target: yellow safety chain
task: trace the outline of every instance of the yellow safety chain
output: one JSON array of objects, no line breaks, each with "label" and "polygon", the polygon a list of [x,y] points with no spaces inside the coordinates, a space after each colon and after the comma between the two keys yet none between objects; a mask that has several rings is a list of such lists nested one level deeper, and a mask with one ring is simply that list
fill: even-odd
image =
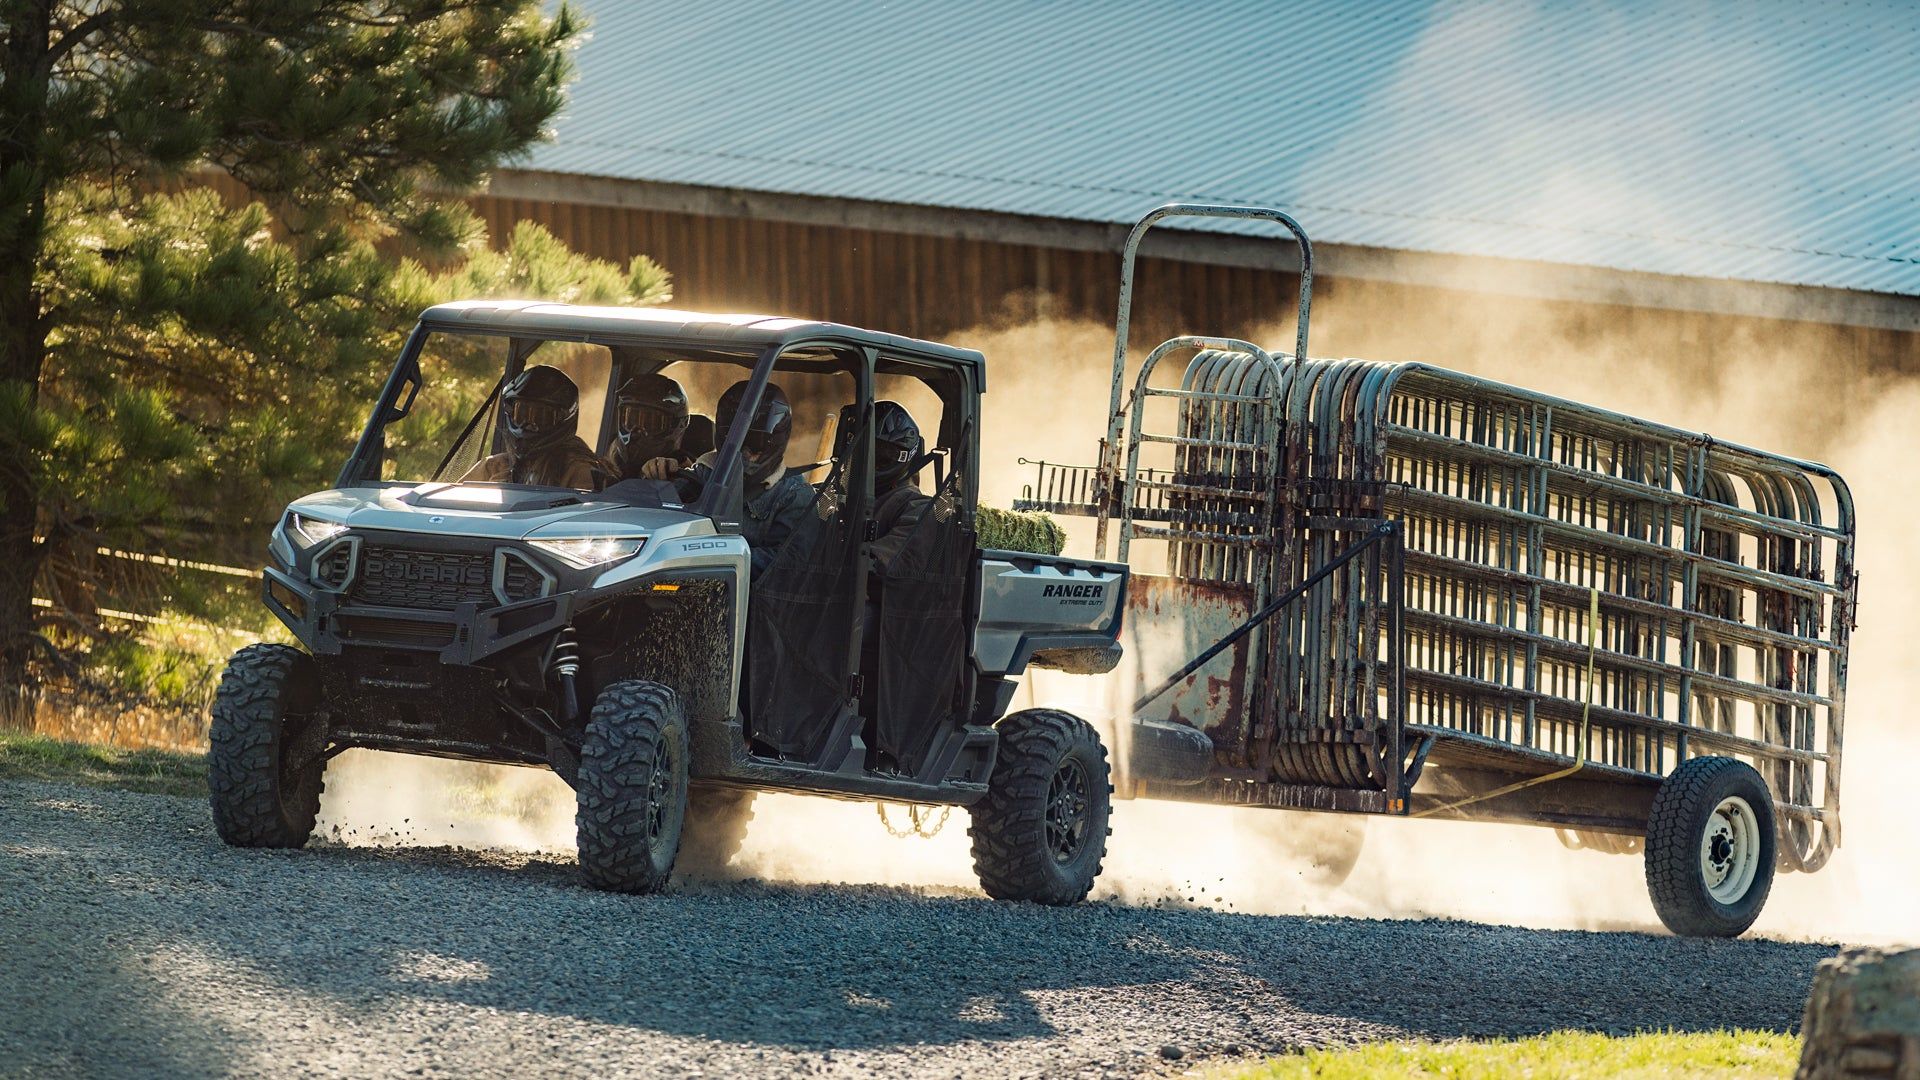
[{"label": "yellow safety chain", "polygon": [[1415,818],[1432,816],[1515,792],[1529,787],[1573,776],[1584,768],[1588,743],[1589,723],[1597,646],[1596,628],[1599,620],[1599,590],[1590,586],[1589,618],[1586,628],[1588,656],[1583,694],[1580,736],[1573,766],[1558,771],[1512,784],[1468,798],[1434,807],[1408,815]]},{"label": "yellow safety chain", "polygon": [[939,806],[936,818],[934,805],[906,804],[909,825],[905,828],[896,827],[888,815],[886,802],[877,802],[875,806],[881,821],[891,835],[902,838],[916,836],[930,839],[942,830],[950,814],[951,806]]}]

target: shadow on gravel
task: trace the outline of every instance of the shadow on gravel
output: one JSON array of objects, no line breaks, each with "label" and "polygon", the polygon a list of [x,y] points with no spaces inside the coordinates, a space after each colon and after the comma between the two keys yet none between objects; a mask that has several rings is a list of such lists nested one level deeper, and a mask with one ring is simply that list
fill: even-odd
[{"label": "shadow on gravel", "polygon": [[[324,890],[288,947],[232,957],[288,988],[361,1007],[400,995],[769,1046],[854,1049],[1045,1036],[1101,1024],[1103,1005],[1176,1010],[1227,1042],[1268,1050],[1321,1042],[1330,1028],[1352,1033],[1378,1025],[1431,1037],[1521,1036],[1562,1029],[1623,1033],[1641,1029],[1795,1028],[1813,967],[1831,947],[1766,941],[1694,941],[1638,934],[1535,931],[1456,922],[1382,922],[1087,905],[1063,910],[878,887],[742,883],[685,887],[658,897],[632,898],[595,893],[577,885],[571,861],[426,849],[329,849],[293,857],[299,873],[254,884],[266,909],[282,910]],[[225,853],[229,868],[244,867],[250,853]],[[229,950],[216,936],[197,945]]]},{"label": "shadow on gravel", "polygon": [[182,1007],[175,990],[153,976],[149,941],[126,934],[111,915],[113,879],[93,882],[100,895],[91,902],[75,903],[55,890],[36,887],[47,880],[51,862],[66,857],[64,850],[10,847],[0,835],[0,933],[0,1076],[170,1076],[227,1075],[241,1070],[230,1050],[243,1044],[238,1034],[194,1009]]}]

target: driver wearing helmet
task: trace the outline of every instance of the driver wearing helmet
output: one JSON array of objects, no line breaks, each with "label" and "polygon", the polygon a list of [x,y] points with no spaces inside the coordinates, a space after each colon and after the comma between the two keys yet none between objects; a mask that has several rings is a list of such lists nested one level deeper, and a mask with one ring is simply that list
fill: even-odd
[{"label": "driver wearing helmet", "polygon": [[550,366],[528,366],[507,385],[501,396],[501,423],[507,450],[480,460],[461,478],[461,482],[487,482],[597,490],[608,473],[607,467],[577,435],[578,388],[566,374]]},{"label": "driver wearing helmet", "polygon": [[688,399],[678,381],[658,373],[635,377],[624,382],[616,394],[616,436],[609,458],[617,477],[631,479],[667,480],[694,462],[682,449],[682,440],[689,427]]},{"label": "driver wearing helmet", "polygon": [[[773,561],[779,549],[806,515],[816,493],[803,474],[785,471],[784,456],[791,433],[793,412],[786,395],[777,384],[767,383],[758,406],[751,416],[742,415],[740,408],[750,382],[743,380],[728,388],[716,404],[716,443],[724,447],[738,425],[746,425],[742,450],[744,514],[740,530],[751,548],[752,576],[757,578]],[[716,453],[709,453],[675,480],[684,499],[691,501],[711,478]]]}]

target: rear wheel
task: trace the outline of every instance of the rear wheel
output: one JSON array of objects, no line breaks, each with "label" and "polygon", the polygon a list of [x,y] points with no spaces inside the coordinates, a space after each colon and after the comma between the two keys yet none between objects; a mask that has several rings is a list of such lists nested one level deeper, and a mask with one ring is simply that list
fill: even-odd
[{"label": "rear wheel", "polygon": [[1689,759],[1664,780],[1654,799],[1645,846],[1645,865],[1649,891],[1662,922],[1677,936],[1734,937],[1748,929],[1758,916],[1768,896],[1775,869],[1776,835],[1771,793],[1758,773],[1745,763],[1725,756]]},{"label": "rear wheel", "polygon": [[698,878],[713,878],[721,875],[740,851],[754,813],[755,791],[721,787],[696,786],[689,793],[681,850],[675,865],[680,874]]},{"label": "rear wheel", "polygon": [[255,644],[242,649],[232,657],[223,674],[212,709],[207,763],[211,812],[218,835],[233,847],[298,848],[305,844],[315,825],[323,783],[326,735],[312,659],[298,649],[278,644]]},{"label": "rear wheel", "polygon": [[986,797],[970,808],[973,861],[984,891],[998,899],[1065,905],[1085,899],[1099,873],[1107,840],[1111,790],[1106,752],[1092,726],[1068,713],[1050,710],[1029,710],[1008,715],[996,725],[1001,740]]},{"label": "rear wheel", "polygon": [[592,709],[582,747],[576,796],[576,835],[581,872],[589,886],[624,893],[651,893],[666,885],[679,848],[687,809],[687,727],[674,691],[657,683],[632,680],[614,683],[600,693]]}]

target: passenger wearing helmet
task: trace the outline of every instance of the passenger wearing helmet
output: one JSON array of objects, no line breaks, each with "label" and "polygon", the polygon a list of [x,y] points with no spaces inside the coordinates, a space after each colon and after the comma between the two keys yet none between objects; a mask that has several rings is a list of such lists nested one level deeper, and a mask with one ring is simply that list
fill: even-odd
[{"label": "passenger wearing helmet", "polygon": [[[915,478],[926,459],[922,456],[923,441],[916,422],[904,407],[888,399],[874,403],[874,474],[873,541],[868,545],[871,571],[867,580],[861,648],[861,671],[864,675],[861,708],[869,723],[865,733],[869,746],[880,747],[876,723],[881,670],[882,599],[887,589],[887,575],[933,503],[931,497],[919,491]],[[842,427],[852,427],[846,418]]]},{"label": "passenger wearing helmet", "polygon": [[870,546],[872,568],[876,576],[885,575],[933,500],[919,491],[915,478],[924,461],[922,457],[923,440],[916,422],[904,407],[888,399],[874,404],[874,540]]},{"label": "passenger wearing helmet", "polygon": [[[722,394],[716,409],[716,442],[724,447],[739,424],[746,427],[742,448],[743,506],[742,534],[750,545],[753,577],[757,577],[772,563],[777,552],[804,517],[816,493],[803,474],[786,472],[784,458],[792,427],[792,409],[784,392],[776,384],[768,383],[752,416],[741,416],[740,408],[749,383],[741,380]],[[691,502],[710,479],[715,454],[709,454],[676,479],[683,497]]]},{"label": "passenger wearing helmet", "polygon": [[576,435],[579,391],[568,375],[550,366],[528,366],[507,385],[501,396],[501,424],[507,450],[482,459],[461,478],[462,482],[493,482],[597,490],[609,472],[607,465]]},{"label": "passenger wearing helmet", "polygon": [[616,391],[616,438],[609,454],[617,478],[667,480],[694,462],[681,448],[690,421],[686,395],[677,381],[657,373],[630,378]]}]

